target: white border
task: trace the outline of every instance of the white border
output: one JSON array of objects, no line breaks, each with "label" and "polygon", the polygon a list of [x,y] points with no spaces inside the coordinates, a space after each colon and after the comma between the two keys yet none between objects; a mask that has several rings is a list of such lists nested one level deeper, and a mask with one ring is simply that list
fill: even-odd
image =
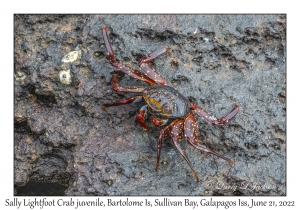
[{"label": "white border", "polygon": [[[287,106],[287,157],[288,161],[287,166],[287,197],[252,197],[256,200],[275,200],[296,201],[296,206],[300,206],[296,197],[299,191],[299,182],[297,178],[300,173],[298,160],[300,136],[297,131],[299,127],[298,121],[299,117],[298,87],[299,81],[299,65],[297,62],[299,59],[299,11],[296,3],[271,0],[265,1],[260,0],[244,1],[239,0],[231,1],[222,1],[218,0],[212,1],[192,1],[188,0],[175,2],[160,1],[156,0],[144,1],[131,1],[127,0],[121,1],[109,1],[105,0],[91,1],[61,1],[53,0],[48,2],[26,0],[28,1],[12,1],[1,4],[1,11],[0,15],[1,27],[1,67],[0,72],[2,80],[0,84],[1,98],[1,144],[0,149],[1,159],[1,187],[0,206],[5,208],[16,209],[11,207],[5,207],[5,199],[13,200],[13,111],[13,14],[18,13],[121,13],[215,13],[287,13],[287,95],[288,99]],[[233,200],[237,200],[239,197],[212,197],[222,201]],[[251,197],[242,197],[242,199],[250,201]],[[92,198],[79,197],[83,200],[88,200]],[[171,197],[181,200],[185,197]],[[136,197],[136,201],[145,197]],[[241,207],[234,208],[230,207],[229,209],[241,209]],[[156,197],[150,197],[153,201]],[[130,206],[125,209],[132,209]],[[58,199],[60,197],[50,197]],[[197,197],[198,200],[203,198]]]}]

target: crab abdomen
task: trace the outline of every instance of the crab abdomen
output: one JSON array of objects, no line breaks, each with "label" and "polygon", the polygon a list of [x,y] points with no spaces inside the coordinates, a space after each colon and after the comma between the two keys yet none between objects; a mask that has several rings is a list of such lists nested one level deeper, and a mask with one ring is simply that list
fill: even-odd
[{"label": "crab abdomen", "polygon": [[160,118],[182,118],[186,116],[189,112],[190,108],[190,104],[187,98],[185,97],[175,89],[169,86],[155,85],[154,86],[150,86],[146,88],[143,94],[143,96],[149,108],[149,111],[154,115]]}]

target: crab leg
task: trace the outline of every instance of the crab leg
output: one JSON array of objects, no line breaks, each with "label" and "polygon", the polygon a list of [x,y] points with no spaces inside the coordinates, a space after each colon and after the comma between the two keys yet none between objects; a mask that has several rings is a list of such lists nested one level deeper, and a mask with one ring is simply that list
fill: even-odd
[{"label": "crab leg", "polygon": [[147,105],[144,105],[140,110],[138,114],[136,115],[136,119],[139,124],[146,130],[148,130],[148,127],[145,122],[145,117],[147,113]]},{"label": "crab leg", "polygon": [[159,137],[157,141],[157,155],[156,168],[156,172],[158,169],[160,158],[161,151],[162,147],[162,143],[163,141],[166,137],[168,133],[170,126],[170,125],[166,127],[161,130],[160,133]]},{"label": "crab leg", "polygon": [[163,49],[159,49],[140,59],[139,64],[139,65],[143,63],[149,63],[157,57],[164,53],[168,53],[170,55],[172,54],[165,48],[161,48]]},{"label": "crab leg", "polygon": [[145,89],[146,88],[141,86],[137,87],[139,86],[129,87],[125,87],[119,86],[119,76],[116,74],[112,74],[112,81],[111,79],[112,83],[113,89],[118,92],[134,92],[139,93],[144,91]]},{"label": "crab leg", "polygon": [[[157,171],[159,164],[161,151],[163,139],[165,139],[167,135],[173,127],[178,121],[179,120],[175,121],[174,121],[169,125],[161,130],[160,133],[159,137],[157,141],[157,154],[156,171]],[[181,134],[182,136],[182,133]]]},{"label": "crab leg", "polygon": [[197,181],[198,182],[199,182],[199,178],[197,174],[193,168],[185,152],[179,143],[181,140],[183,136],[183,130],[184,120],[176,120],[166,127],[160,131],[160,134],[157,143],[157,152],[156,171],[157,171],[159,164],[161,151],[163,139],[165,138],[168,133],[170,133],[172,140],[173,143],[177,149],[186,161],[188,164]]},{"label": "crab leg", "polygon": [[106,104],[104,104],[103,103],[102,108],[105,112],[106,107],[117,106],[128,104],[133,103],[139,102],[144,98],[141,96],[136,96],[134,97],[128,98],[119,100],[119,101],[114,102]]},{"label": "crab leg", "polygon": [[204,120],[210,124],[215,125],[225,125],[227,123],[237,114],[238,110],[238,105],[235,105],[233,109],[229,112],[219,119],[218,119],[211,115],[206,111],[200,107],[194,104],[191,104],[191,108]]},{"label": "crab leg", "polygon": [[198,182],[199,182],[199,178],[197,174],[193,168],[184,150],[180,145],[179,142],[181,141],[183,133],[184,120],[178,120],[171,129],[170,133],[171,133],[172,142],[173,142],[175,146],[186,161],[188,164],[191,170],[197,181]]},{"label": "crab leg", "polygon": [[198,149],[212,154],[225,160],[231,163],[233,163],[233,161],[212,150],[208,147],[200,144],[198,142],[198,124],[197,120],[193,114],[191,112],[185,120],[184,125],[185,138],[187,139],[187,140],[189,144]]},{"label": "crab leg", "polygon": [[139,62],[140,71],[157,83],[164,85],[168,85],[167,84],[164,78],[154,69],[147,64],[160,55],[166,52],[167,53],[170,55],[170,52],[165,48],[162,49],[160,49],[153,52],[147,56],[142,57]]},{"label": "crab leg", "polygon": [[107,33],[108,28],[106,27],[104,28],[103,29],[103,37],[105,46],[107,53],[108,58],[111,64],[119,70],[128,75],[134,78],[139,80],[144,81],[151,85],[155,84],[155,82],[151,79],[144,75],[140,72],[129,67],[121,63],[116,60],[115,55],[109,41]]}]

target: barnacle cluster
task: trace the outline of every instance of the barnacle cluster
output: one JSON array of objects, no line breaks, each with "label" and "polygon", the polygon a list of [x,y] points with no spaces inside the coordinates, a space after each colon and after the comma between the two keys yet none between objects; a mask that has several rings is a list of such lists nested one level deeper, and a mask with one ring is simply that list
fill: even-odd
[{"label": "barnacle cluster", "polygon": [[[75,49],[75,51],[72,51],[68,53],[62,58],[62,62],[64,63],[68,63],[76,61],[76,60],[81,58],[81,45],[78,45]],[[67,85],[71,84],[72,80],[72,78],[71,74],[70,69],[66,70],[63,70],[59,72],[59,79],[62,84]]]}]

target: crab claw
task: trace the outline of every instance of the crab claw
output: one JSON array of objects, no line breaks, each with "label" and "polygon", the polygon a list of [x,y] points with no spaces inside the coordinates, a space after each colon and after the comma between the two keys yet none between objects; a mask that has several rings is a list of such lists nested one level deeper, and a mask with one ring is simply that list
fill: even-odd
[{"label": "crab claw", "polygon": [[145,117],[147,113],[146,114],[147,109],[147,105],[144,105],[140,110],[138,114],[136,115],[136,119],[139,124],[144,128],[142,129],[148,130],[148,127],[145,122]]}]

